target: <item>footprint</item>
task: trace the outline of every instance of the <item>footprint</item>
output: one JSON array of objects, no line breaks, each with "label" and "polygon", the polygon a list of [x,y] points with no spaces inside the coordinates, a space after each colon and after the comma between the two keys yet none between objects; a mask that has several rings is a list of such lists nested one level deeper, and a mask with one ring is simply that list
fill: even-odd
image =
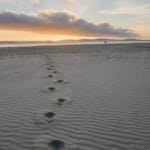
[{"label": "footprint", "polygon": [[48,67],[47,66],[47,70],[54,70],[52,68]]},{"label": "footprint", "polygon": [[59,71],[55,70],[51,73],[57,74],[58,72]]},{"label": "footprint", "polygon": [[49,75],[41,77],[45,79],[48,78],[52,78],[54,76],[50,74],[51,75]]},{"label": "footprint", "polygon": [[55,113],[48,110],[40,110],[39,112],[35,113],[35,116],[34,121],[35,119],[35,124],[39,125],[43,125],[41,124],[46,125],[53,122],[56,118],[55,119],[56,115]]},{"label": "footprint", "polygon": [[58,83],[66,84],[71,83],[69,81],[60,79],[60,80],[55,81]]},{"label": "footprint", "polygon": [[68,100],[64,98],[58,98],[57,100],[57,104],[62,105]]},{"label": "footprint", "polygon": [[67,140],[69,141],[62,141],[61,138],[55,138],[50,135],[41,135],[39,136],[35,139],[33,141],[33,150],[79,150],[79,147],[76,146],[78,145],[74,143],[77,143],[76,139],[73,143],[72,139],[71,141]]},{"label": "footprint", "polygon": [[51,112],[47,112],[43,115],[45,116],[45,120],[49,123],[53,121],[54,121],[55,117],[55,113]]},{"label": "footprint", "polygon": [[50,65],[51,69],[52,68],[56,67],[54,65]]},{"label": "footprint", "polygon": [[48,143],[48,147],[53,150],[65,150],[65,143],[63,141],[59,140],[53,140]]},{"label": "footprint", "polygon": [[47,70],[54,70],[55,66],[53,65],[49,65],[47,68]]},{"label": "footprint", "polygon": [[58,98],[53,99],[53,102],[58,105],[63,105],[72,103],[73,100],[69,99],[71,98],[66,97],[62,98],[62,97]]},{"label": "footprint", "polygon": [[65,80],[60,80],[62,79],[56,81],[59,83],[63,83],[64,81]]},{"label": "footprint", "polygon": [[16,72],[12,72],[15,74],[21,73],[18,71],[14,71]]},{"label": "footprint", "polygon": [[54,76],[52,75],[48,75],[49,78],[52,78]]},{"label": "footprint", "polygon": [[54,92],[56,91],[56,88],[54,87],[45,87],[47,88],[43,88],[42,91],[43,92],[45,93]]},{"label": "footprint", "polygon": [[57,89],[54,87],[48,87],[48,90],[51,91],[55,91]]}]

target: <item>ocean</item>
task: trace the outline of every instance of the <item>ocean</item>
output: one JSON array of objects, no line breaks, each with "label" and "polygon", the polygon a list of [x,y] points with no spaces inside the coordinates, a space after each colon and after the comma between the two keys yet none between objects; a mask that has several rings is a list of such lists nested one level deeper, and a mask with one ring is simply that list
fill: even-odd
[{"label": "ocean", "polygon": [[115,40],[113,41],[106,41],[108,42],[102,41],[77,41],[69,42],[71,41],[67,42],[0,42],[0,47],[24,47],[39,46],[43,46],[54,45],[52,46],[57,45],[76,45],[91,44],[122,44],[137,43],[150,43],[150,41],[149,40],[145,41],[147,40],[143,41],[129,40]]}]

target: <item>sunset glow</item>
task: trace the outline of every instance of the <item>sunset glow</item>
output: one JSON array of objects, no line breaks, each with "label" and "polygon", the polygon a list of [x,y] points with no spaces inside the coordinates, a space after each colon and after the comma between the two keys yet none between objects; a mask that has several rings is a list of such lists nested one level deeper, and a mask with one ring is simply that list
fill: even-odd
[{"label": "sunset glow", "polygon": [[100,38],[117,38],[122,39],[127,38],[131,38],[150,39],[150,1],[146,0],[141,1],[139,0],[128,0],[124,1],[116,0],[92,0],[55,0],[57,1],[47,0],[44,1],[40,0],[29,0],[25,1],[21,0],[0,0],[0,41],[48,41],[46,40],[55,41],[67,39]]}]

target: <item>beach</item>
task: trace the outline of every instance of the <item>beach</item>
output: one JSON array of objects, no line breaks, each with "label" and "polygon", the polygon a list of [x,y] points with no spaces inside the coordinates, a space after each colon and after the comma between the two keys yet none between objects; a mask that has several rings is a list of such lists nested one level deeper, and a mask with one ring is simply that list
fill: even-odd
[{"label": "beach", "polygon": [[150,44],[147,43],[143,44],[137,44],[130,44],[76,45],[44,46],[0,48],[0,150],[150,150]]}]

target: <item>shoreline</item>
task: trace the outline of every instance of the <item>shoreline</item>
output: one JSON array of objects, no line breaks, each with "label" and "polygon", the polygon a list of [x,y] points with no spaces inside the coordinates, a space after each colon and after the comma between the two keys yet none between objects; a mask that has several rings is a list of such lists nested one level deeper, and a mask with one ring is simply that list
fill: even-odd
[{"label": "shoreline", "polygon": [[114,45],[118,44],[116,45],[121,44],[150,44],[150,40],[145,41],[147,40],[143,41],[109,41],[106,43],[102,41],[98,42],[97,41],[93,42],[59,42],[61,43],[57,42],[48,43],[32,42],[34,43],[30,42],[29,43],[27,42],[20,42],[22,43],[15,42],[17,43],[13,42],[15,43],[4,42],[0,43],[0,48],[4,48],[19,47],[30,47],[45,46],[65,46],[80,45]]},{"label": "shoreline", "polygon": [[150,43],[143,43],[145,44],[137,43],[132,43],[128,44],[101,44],[97,45],[93,44],[85,45],[64,45],[46,46],[40,46],[22,47],[0,47],[0,56],[15,55],[28,55],[39,54],[56,53],[94,53],[99,53],[104,52],[104,53],[108,51],[108,52],[112,52],[116,51],[121,52],[126,52],[131,53],[136,51],[139,52],[149,52],[150,47]]}]

